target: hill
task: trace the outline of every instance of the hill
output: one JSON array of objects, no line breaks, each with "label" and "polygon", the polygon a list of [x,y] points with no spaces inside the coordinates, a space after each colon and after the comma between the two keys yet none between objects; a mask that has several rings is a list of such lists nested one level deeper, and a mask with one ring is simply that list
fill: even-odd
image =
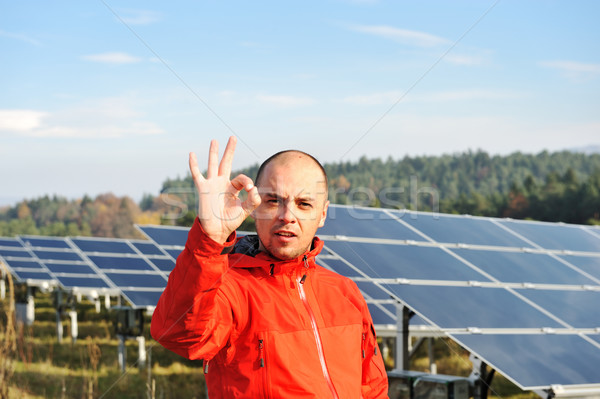
[{"label": "hill", "polygon": [[[401,159],[368,159],[364,157],[354,162],[326,163],[324,167],[329,177],[329,198],[332,203],[453,213],[585,224],[600,223],[600,154],[564,152],[530,154],[516,153],[505,156],[492,156],[482,151],[451,154],[453,155],[405,157]],[[102,237],[134,238],[140,235],[133,227],[134,223],[190,225],[195,216],[196,194],[192,179],[189,175],[183,178],[166,179],[158,195],[146,194],[139,204],[127,197],[118,197],[109,193],[90,198],[71,200],[55,196],[22,201],[14,206],[0,209],[0,236],[11,236],[19,234],[64,235],[90,235]],[[258,169],[258,164],[233,173],[243,173],[254,178]],[[253,228],[250,220],[241,228],[248,230]]]}]

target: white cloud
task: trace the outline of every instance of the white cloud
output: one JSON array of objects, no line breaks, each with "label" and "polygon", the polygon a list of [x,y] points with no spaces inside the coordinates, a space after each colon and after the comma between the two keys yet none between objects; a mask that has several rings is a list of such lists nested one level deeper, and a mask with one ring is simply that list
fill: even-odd
[{"label": "white cloud", "polygon": [[42,45],[41,44],[38,40],[31,38],[28,36],[22,34],[3,31],[4,30],[0,30],[0,36],[18,40],[32,44],[38,46]]},{"label": "white cloud", "polygon": [[484,64],[485,62],[484,58],[480,56],[474,55],[457,54],[449,53],[444,57],[444,61],[457,65],[470,66],[475,66]]},{"label": "white cloud", "polygon": [[446,91],[427,93],[421,95],[411,96],[411,100],[416,101],[429,102],[465,101],[482,100],[500,100],[521,98],[527,95],[524,93],[506,90],[467,89],[462,90]]},{"label": "white cloud", "polygon": [[600,73],[600,64],[583,63],[574,61],[557,60],[555,61],[544,61],[539,63],[540,66],[555,69],[561,71],[563,75],[572,80],[579,81],[585,81],[597,77]]},{"label": "white cloud", "polygon": [[344,103],[356,105],[373,105],[392,104],[402,97],[404,93],[400,91],[388,91],[386,92],[380,92],[368,94],[349,96],[342,99],[343,104]]},{"label": "white cloud", "polygon": [[155,122],[145,120],[145,114],[135,109],[132,104],[136,101],[126,98],[105,98],[70,107],[54,112],[31,110],[0,110],[0,133],[31,137],[58,138],[114,138],[135,135],[155,135],[165,133]]},{"label": "white cloud", "polygon": [[157,12],[149,10],[138,10],[128,9],[126,10],[121,10],[122,15],[119,15],[120,19],[125,23],[129,25],[147,25],[160,21],[161,14]]},{"label": "white cloud", "polygon": [[366,25],[357,25],[350,27],[350,29],[358,32],[370,34],[392,40],[405,44],[420,47],[433,47],[452,43],[447,39],[438,36],[423,32],[403,29],[381,25],[372,26]]},{"label": "white cloud", "polygon": [[305,97],[300,97],[280,95],[257,95],[256,99],[260,102],[279,106],[286,107],[306,106],[314,104],[315,100],[311,98]]},{"label": "white cloud", "polygon": [[137,63],[142,61],[142,59],[123,52],[109,52],[105,53],[88,55],[81,57],[85,60],[95,62],[111,64],[128,64]]},{"label": "white cloud", "polygon": [[43,118],[50,115],[46,112],[31,110],[0,110],[0,131],[28,132],[41,126]]},{"label": "white cloud", "polygon": [[390,105],[395,103],[401,99],[405,102],[426,102],[434,102],[467,101],[474,100],[498,100],[520,98],[526,94],[505,90],[466,89],[462,90],[433,92],[421,94],[410,94],[403,98],[404,92],[400,91],[390,91],[350,96],[344,98],[340,101],[347,104],[372,106],[370,105]]}]

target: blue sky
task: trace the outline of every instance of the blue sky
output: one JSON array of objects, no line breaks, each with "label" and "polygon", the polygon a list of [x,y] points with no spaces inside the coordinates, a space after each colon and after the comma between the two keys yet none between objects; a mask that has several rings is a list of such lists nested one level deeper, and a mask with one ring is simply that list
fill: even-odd
[{"label": "blue sky", "polygon": [[280,149],[297,148],[312,153],[324,162],[353,161],[362,156],[400,158],[406,155],[435,155],[481,149],[495,155],[600,145],[600,1],[509,0],[501,1],[357,1],[346,0],[289,2],[143,1],[0,1],[0,206],[49,193],[74,198],[108,192],[140,199],[143,193],[157,194],[165,178],[186,175],[188,151],[195,151],[204,163],[210,138],[224,143],[231,133],[240,137],[234,167],[241,168],[258,162]]}]

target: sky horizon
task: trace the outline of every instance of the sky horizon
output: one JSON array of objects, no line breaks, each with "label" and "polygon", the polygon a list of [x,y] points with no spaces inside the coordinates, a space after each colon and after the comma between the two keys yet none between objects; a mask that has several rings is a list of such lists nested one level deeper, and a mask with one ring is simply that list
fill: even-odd
[{"label": "sky horizon", "polygon": [[600,28],[597,23],[600,3],[593,1],[424,1],[339,0],[296,3],[262,2],[207,3],[185,1],[171,4],[155,1],[41,2],[1,2],[0,43],[2,64],[0,108],[0,206],[13,204],[22,199],[54,194],[72,199],[109,192],[139,200],[144,193],[157,194],[164,180],[187,174],[187,153],[194,151],[204,165],[210,139],[218,139],[222,150],[230,134],[239,137],[233,169],[240,169],[260,162],[276,151],[292,148],[308,151],[324,163],[374,158],[448,154],[482,150],[494,155],[575,149],[600,145]]}]

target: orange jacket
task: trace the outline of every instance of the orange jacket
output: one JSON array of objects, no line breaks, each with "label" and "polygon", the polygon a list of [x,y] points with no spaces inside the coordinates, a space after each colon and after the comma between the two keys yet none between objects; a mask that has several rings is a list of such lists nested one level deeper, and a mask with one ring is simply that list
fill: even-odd
[{"label": "orange jacket", "polygon": [[323,247],[323,242],[315,237],[312,250],[294,260],[276,261],[263,252],[250,256],[240,253],[224,254],[235,243],[234,233],[224,245],[216,243],[203,232],[197,219],[190,231],[185,249],[181,253],[152,317],[151,334],[163,346],[189,359],[204,359],[209,398],[340,398],[387,398],[387,378],[368,308],[356,285],[350,280],[316,265],[315,257]]}]

